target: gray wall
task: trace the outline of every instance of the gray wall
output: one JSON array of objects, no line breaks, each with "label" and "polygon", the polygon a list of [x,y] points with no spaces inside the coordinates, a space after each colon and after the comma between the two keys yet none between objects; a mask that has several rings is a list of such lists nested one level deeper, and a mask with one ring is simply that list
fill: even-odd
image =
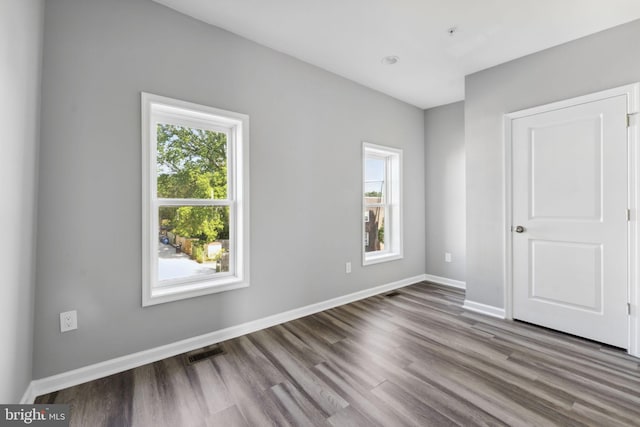
[{"label": "gray wall", "polygon": [[[426,250],[426,273],[432,275],[465,282],[466,247],[465,238],[466,223],[465,196],[465,160],[464,101],[425,110],[425,145],[426,215],[425,222],[426,234],[425,238]],[[452,253],[452,262],[445,262],[445,252]]]},{"label": "gray wall", "polygon": [[633,49],[633,41],[640,39],[640,20],[624,25],[467,76],[465,107],[467,206],[467,299],[502,308],[504,304],[504,282],[503,275],[504,263],[503,244],[505,236],[503,200],[503,114],[551,102],[640,81],[640,56]]},{"label": "gray wall", "polygon": [[[42,119],[34,373],[35,379],[183,339],[353,292],[424,273],[424,158],[423,111],[297,60],[175,12],[150,1],[55,0],[46,3]],[[251,287],[243,289],[149,307],[141,308],[141,193],[140,90],[248,114],[251,121]],[[404,148],[405,259],[361,268],[361,144],[362,140]],[[77,309],[79,330],[59,334],[58,312]],[[344,274],[347,260],[353,261],[353,274]]]},{"label": "gray wall", "polygon": [[35,283],[35,223],[39,114],[40,78],[42,51],[42,24],[44,5],[42,0],[0,0],[0,117],[2,165],[0,169],[0,198],[2,205],[0,212],[0,223],[2,227],[2,243],[0,247],[0,341],[2,349],[0,353],[0,403],[18,402],[31,381],[33,338],[33,298]]}]

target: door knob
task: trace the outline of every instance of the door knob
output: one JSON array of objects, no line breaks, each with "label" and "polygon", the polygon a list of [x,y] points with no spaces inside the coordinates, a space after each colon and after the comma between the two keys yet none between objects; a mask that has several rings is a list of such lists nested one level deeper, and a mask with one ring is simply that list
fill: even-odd
[{"label": "door knob", "polygon": [[518,233],[522,233],[526,230],[525,229],[524,227],[519,225],[515,227],[514,231]]}]

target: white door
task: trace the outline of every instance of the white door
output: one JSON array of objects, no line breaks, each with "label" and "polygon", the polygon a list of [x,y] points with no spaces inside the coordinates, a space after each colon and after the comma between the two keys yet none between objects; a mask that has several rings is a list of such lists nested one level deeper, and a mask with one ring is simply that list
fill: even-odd
[{"label": "white door", "polygon": [[513,281],[513,318],[518,319],[623,348],[628,348],[627,279],[627,184],[627,100],[625,94],[592,102],[517,118],[512,121],[512,191],[513,213],[512,253]]}]

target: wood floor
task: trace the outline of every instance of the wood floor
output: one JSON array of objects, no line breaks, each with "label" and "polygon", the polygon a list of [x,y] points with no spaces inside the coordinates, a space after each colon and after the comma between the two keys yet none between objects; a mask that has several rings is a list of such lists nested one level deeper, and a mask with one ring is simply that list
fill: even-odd
[{"label": "wood floor", "polygon": [[189,365],[184,354],[37,398],[37,403],[70,403],[72,426],[331,426],[420,426],[479,425],[640,426],[640,361],[617,349],[521,323],[496,319],[462,310],[463,292],[425,282],[399,289],[396,296],[376,296],[222,343],[223,353]]}]

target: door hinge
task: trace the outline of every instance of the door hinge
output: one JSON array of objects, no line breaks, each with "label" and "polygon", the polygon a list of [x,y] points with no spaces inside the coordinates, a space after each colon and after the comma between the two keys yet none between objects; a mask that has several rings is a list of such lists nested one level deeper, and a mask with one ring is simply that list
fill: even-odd
[{"label": "door hinge", "polygon": [[629,303],[627,303],[627,314],[630,315],[631,313],[631,304]]},{"label": "door hinge", "polygon": [[626,215],[627,217],[627,221],[631,221],[631,209],[627,209]]}]

